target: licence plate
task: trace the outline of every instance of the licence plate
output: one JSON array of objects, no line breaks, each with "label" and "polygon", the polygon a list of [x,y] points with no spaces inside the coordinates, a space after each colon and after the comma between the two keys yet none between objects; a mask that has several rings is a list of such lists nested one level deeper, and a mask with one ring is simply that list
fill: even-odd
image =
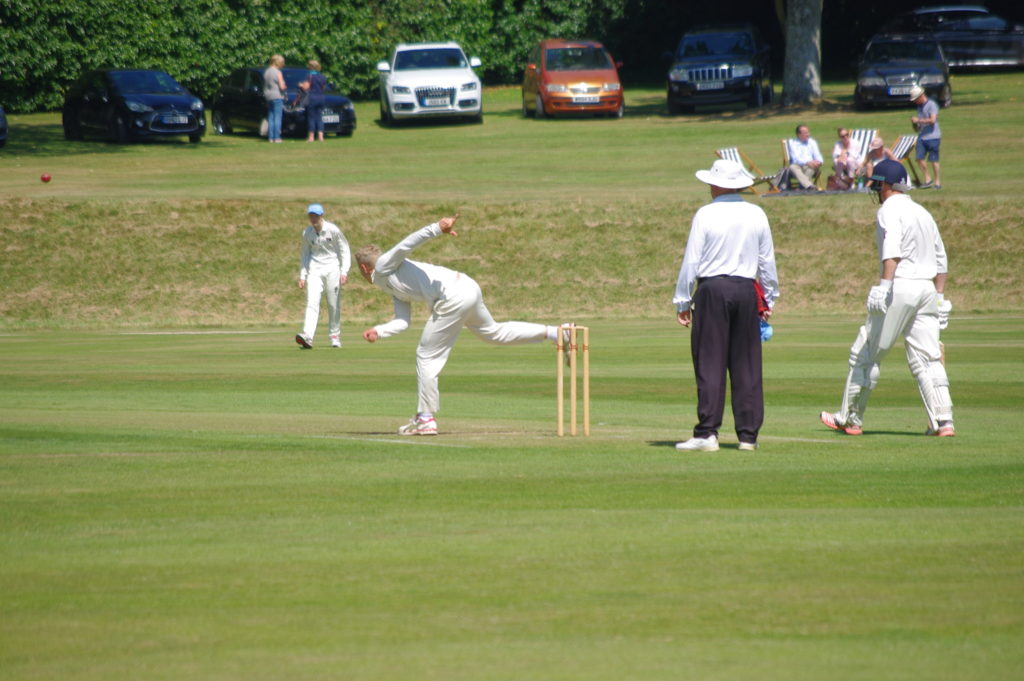
[{"label": "licence plate", "polygon": [[600,102],[599,96],[595,95],[582,95],[578,96],[573,96],[571,101],[575,104],[595,104]]},{"label": "licence plate", "polygon": [[339,115],[335,114],[331,114],[327,115],[322,115],[322,119],[324,123],[339,123],[340,119]]},{"label": "licence plate", "polygon": [[446,97],[429,97],[424,100],[424,106],[447,106],[449,103],[449,99]]},{"label": "licence plate", "polygon": [[724,89],[725,86],[724,81],[706,81],[702,82],[696,82],[696,90],[711,90]]},{"label": "licence plate", "polygon": [[184,125],[188,123],[188,116],[164,116],[163,119],[164,123],[168,124],[177,125]]},{"label": "licence plate", "polygon": [[895,87],[889,87],[887,91],[889,95],[909,95],[911,90],[911,86],[897,86]]}]

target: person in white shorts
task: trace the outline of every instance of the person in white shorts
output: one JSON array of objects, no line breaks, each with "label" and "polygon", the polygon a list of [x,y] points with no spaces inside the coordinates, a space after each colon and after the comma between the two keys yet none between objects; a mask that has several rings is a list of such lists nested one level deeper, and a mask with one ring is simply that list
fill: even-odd
[{"label": "person in white shorts", "polygon": [[319,317],[321,296],[325,295],[329,313],[329,336],[332,347],[340,348],[340,302],[342,286],[347,282],[347,277],[351,264],[350,248],[345,236],[336,225],[323,219],[324,209],[321,204],[310,204],[307,210],[310,225],[303,231],[300,261],[299,288],[306,290],[307,296],[303,331],[295,336],[295,340],[304,349],[311,349]]},{"label": "person in white shorts", "polygon": [[360,271],[366,280],[393,295],[394,319],[367,329],[361,335],[370,343],[401,333],[410,326],[412,301],[426,302],[431,313],[424,327],[416,353],[416,364],[418,384],[418,413],[397,432],[404,435],[436,435],[438,431],[435,415],[440,409],[438,378],[464,325],[483,340],[495,344],[518,344],[539,342],[545,340],[555,341],[560,327],[517,321],[497,323],[485,305],[479,285],[468,275],[440,266],[408,259],[413,250],[424,243],[443,234],[458,236],[452,228],[460,215],[456,214],[415,231],[384,254],[377,245],[367,245],[358,250],[355,257]]},{"label": "person in white shorts", "polygon": [[827,427],[852,435],[862,435],[863,418],[870,394],[877,384],[880,363],[900,336],[904,338],[909,367],[918,384],[928,417],[927,434],[946,438],[955,434],[948,377],[942,359],[939,330],[946,327],[952,304],[943,298],[947,274],[947,254],[935,221],[927,210],[913,201],[906,193],[910,188],[905,168],[897,161],[885,160],[875,165],[873,177],[882,204],[877,213],[876,239],[881,263],[881,281],[871,289],[867,300],[868,316],[850,350],[849,370],[841,407],[837,413],[821,411],[820,419]]}]

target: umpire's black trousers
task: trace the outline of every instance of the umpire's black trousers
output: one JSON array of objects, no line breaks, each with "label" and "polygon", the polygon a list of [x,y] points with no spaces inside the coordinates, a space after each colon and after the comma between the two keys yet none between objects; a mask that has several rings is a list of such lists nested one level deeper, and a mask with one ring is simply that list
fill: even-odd
[{"label": "umpire's black trousers", "polygon": [[698,423],[693,432],[694,437],[705,438],[717,434],[722,422],[726,391],[726,371],[730,378],[732,405],[736,431],[740,442],[755,443],[764,417],[762,374],[762,353],[756,291],[753,280],[734,276],[718,276],[699,280],[695,295],[691,337],[691,349],[698,394]]}]

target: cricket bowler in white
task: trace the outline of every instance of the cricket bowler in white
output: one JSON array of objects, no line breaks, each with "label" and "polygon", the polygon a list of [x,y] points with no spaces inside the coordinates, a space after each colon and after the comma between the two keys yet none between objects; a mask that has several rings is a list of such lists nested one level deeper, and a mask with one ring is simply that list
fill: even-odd
[{"label": "cricket bowler in white", "polygon": [[397,432],[404,435],[436,435],[438,431],[435,415],[440,409],[438,378],[463,326],[467,327],[482,340],[501,345],[532,343],[557,339],[559,327],[516,321],[497,323],[485,305],[479,285],[468,275],[440,266],[408,259],[413,250],[424,243],[443,234],[458,236],[453,227],[460,214],[456,214],[413,232],[385,254],[375,245],[364,246],[355,254],[358,267],[366,280],[392,295],[394,306],[394,319],[367,329],[361,334],[369,343],[401,333],[410,326],[412,301],[424,301],[430,309],[430,316],[425,324],[416,353],[416,365],[418,384],[418,413]]},{"label": "cricket bowler in white", "polygon": [[294,338],[303,349],[311,349],[319,316],[321,295],[325,295],[329,314],[329,336],[332,347],[340,348],[340,302],[342,286],[346,283],[351,264],[350,248],[345,236],[336,225],[323,219],[324,209],[321,204],[310,204],[307,210],[310,225],[303,231],[300,260],[299,289],[305,289],[307,294],[303,331]]},{"label": "cricket bowler in white", "polygon": [[880,363],[899,337],[904,337],[907,360],[922,397],[928,418],[927,434],[942,437],[955,436],[952,402],[946,370],[941,360],[940,329],[946,328],[952,304],[944,299],[948,262],[942,238],[931,214],[906,194],[910,189],[905,168],[896,161],[884,160],[875,167],[872,177],[882,204],[877,213],[876,241],[881,262],[881,278],[878,285],[871,288],[867,301],[868,316],[850,350],[849,370],[841,407],[837,413],[821,412],[820,419],[827,427],[853,435],[862,435],[863,418],[870,394],[877,384]]}]

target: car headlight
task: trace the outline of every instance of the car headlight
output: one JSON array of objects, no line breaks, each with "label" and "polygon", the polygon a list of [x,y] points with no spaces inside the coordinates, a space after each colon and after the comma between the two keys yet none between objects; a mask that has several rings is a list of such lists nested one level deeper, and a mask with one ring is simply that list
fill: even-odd
[{"label": "car headlight", "polygon": [[750,77],[753,73],[753,66],[749,64],[738,64],[733,66],[732,73],[733,77],[739,78],[740,77]]},{"label": "car headlight", "polygon": [[567,87],[563,84],[545,84],[545,89],[548,93],[565,92],[567,91]]},{"label": "car headlight", "polygon": [[940,85],[944,83],[944,77],[940,74],[929,74],[922,76],[919,80],[919,85],[923,86],[928,85]]},{"label": "car headlight", "polygon": [[477,82],[469,82],[461,85],[460,90],[465,92],[466,91],[473,91],[477,90]]},{"label": "car headlight", "polygon": [[201,111],[203,108],[203,102],[197,98],[192,100],[191,105],[191,110],[196,111]]},{"label": "car headlight", "polygon": [[390,87],[393,94],[411,94],[411,90],[409,87],[403,86],[394,85]]},{"label": "car headlight", "polygon": [[621,88],[621,84],[617,82],[608,82],[603,84],[603,90],[610,92],[618,92]]},{"label": "car headlight", "polygon": [[669,76],[670,80],[680,82],[686,82],[688,79],[688,69],[685,67],[680,66],[674,67],[669,71]]},{"label": "car headlight", "polygon": [[857,84],[861,87],[882,87],[886,84],[883,78],[875,76],[867,76],[859,79]]},{"label": "car headlight", "polygon": [[153,108],[149,106],[133,100],[125,100],[125,104],[128,109],[133,112],[138,113],[142,113],[149,112],[153,111]]}]

